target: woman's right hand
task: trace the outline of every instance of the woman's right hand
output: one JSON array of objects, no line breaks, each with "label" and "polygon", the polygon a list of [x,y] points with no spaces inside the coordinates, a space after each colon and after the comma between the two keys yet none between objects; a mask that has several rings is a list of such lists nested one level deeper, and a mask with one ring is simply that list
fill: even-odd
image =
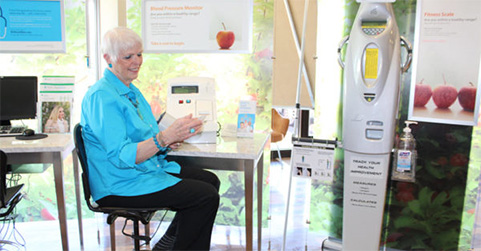
[{"label": "woman's right hand", "polygon": [[176,119],[173,124],[168,127],[167,129],[162,132],[163,140],[167,145],[171,145],[175,143],[180,143],[189,138],[199,133],[203,123],[200,119],[196,118],[192,118],[192,114]]}]

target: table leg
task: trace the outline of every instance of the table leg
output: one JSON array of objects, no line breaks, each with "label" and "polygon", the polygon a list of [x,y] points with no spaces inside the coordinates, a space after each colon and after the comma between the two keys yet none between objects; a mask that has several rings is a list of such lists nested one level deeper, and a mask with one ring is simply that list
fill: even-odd
[{"label": "table leg", "polygon": [[111,251],[115,251],[116,249],[116,243],[115,239],[116,235],[115,228],[115,219],[110,225],[110,239]]},{"label": "table leg", "polygon": [[245,190],[245,199],[246,215],[245,219],[246,229],[246,250],[253,250],[253,193],[253,186],[254,164],[249,165],[248,161],[244,161],[244,168]]},{"label": "table leg", "polygon": [[[145,236],[150,236],[150,220],[148,224],[144,225],[145,229],[145,233],[144,231]],[[148,240],[147,239],[146,244],[150,244],[150,240]]]},{"label": "table leg", "polygon": [[56,195],[58,210],[58,216],[60,227],[61,232],[62,248],[64,251],[68,251],[69,247],[68,243],[67,224],[66,216],[65,201],[64,191],[63,176],[63,166],[62,162],[63,162],[62,158],[61,153],[54,153],[53,156],[54,175]]},{"label": "table leg", "polygon": [[257,181],[258,183],[257,190],[258,214],[258,250],[262,250],[262,215],[263,209],[262,211],[263,193],[263,153],[257,163]]},{"label": "table leg", "polygon": [[79,234],[81,250],[85,249],[84,248],[83,235],[82,214],[80,192],[80,186],[79,169],[78,164],[79,166],[78,156],[76,151],[75,148],[72,152],[73,161],[74,179],[75,187],[75,191],[77,210],[78,222]]}]

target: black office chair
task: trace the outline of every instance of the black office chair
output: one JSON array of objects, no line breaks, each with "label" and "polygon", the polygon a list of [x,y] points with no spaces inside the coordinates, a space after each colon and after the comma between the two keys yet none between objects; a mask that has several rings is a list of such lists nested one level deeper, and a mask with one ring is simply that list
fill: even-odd
[{"label": "black office chair", "polygon": [[[11,214],[15,207],[20,201],[23,197],[21,190],[24,186],[23,184],[7,187],[6,175],[7,173],[7,155],[0,149],[0,221],[4,222],[10,220],[14,220],[16,216]],[[18,246],[18,243],[13,242],[6,240],[0,240],[0,250],[6,244],[14,246]],[[2,234],[3,237],[7,235]]]},{"label": "black office chair", "polygon": [[[0,149],[0,163],[1,167],[0,176],[0,208],[2,211],[0,211],[0,218],[6,217],[10,214],[21,199],[22,199],[23,195],[20,190],[23,188],[23,184],[18,185],[11,187],[7,187],[6,181],[7,167],[7,155]],[[2,212],[3,210],[7,211]]]},{"label": "black office chair", "polygon": [[[125,226],[121,233],[134,239],[134,244],[135,250],[140,250],[140,240],[145,241],[148,245],[152,237],[149,235],[149,224],[156,211],[163,210],[170,210],[167,208],[129,208],[107,207],[101,207],[92,204],[88,175],[88,164],[82,134],[82,126],[78,123],[74,128],[74,138],[76,149],[82,169],[82,180],[85,200],[89,209],[95,212],[100,212],[108,215],[107,218],[107,222],[110,226],[111,245],[111,249],[115,251],[115,225],[114,223],[117,217],[122,217],[126,219],[126,224],[129,219],[133,222],[133,234],[129,234],[125,232]],[[145,235],[140,235],[139,230],[139,221],[145,225]]]}]

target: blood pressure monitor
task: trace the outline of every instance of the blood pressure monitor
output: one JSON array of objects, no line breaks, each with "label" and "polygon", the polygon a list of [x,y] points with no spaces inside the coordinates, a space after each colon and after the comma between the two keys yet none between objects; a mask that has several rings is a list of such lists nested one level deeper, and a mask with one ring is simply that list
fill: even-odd
[{"label": "blood pressure monitor", "polygon": [[216,109],[215,82],[214,78],[200,77],[181,77],[168,80],[167,106],[166,113],[159,122],[159,126],[160,130],[163,130],[172,124],[175,119],[191,114],[195,117],[203,120],[204,124],[202,128],[202,132],[186,140],[189,143],[216,143],[217,120]]}]

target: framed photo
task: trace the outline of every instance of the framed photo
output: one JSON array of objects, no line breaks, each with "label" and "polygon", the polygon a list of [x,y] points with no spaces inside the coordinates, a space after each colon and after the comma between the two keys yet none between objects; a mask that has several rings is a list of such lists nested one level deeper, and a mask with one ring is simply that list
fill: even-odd
[{"label": "framed photo", "polygon": [[456,1],[444,0],[417,0],[417,10],[415,38],[413,49],[413,71],[412,75],[409,108],[409,120],[473,126],[477,124],[480,105],[480,95],[478,90],[481,85],[480,71],[481,59],[481,1],[460,0]]},{"label": "framed photo", "polygon": [[42,125],[41,129],[43,133],[69,133],[71,128],[71,102],[41,102],[41,110],[42,114],[41,119],[41,125]]}]

